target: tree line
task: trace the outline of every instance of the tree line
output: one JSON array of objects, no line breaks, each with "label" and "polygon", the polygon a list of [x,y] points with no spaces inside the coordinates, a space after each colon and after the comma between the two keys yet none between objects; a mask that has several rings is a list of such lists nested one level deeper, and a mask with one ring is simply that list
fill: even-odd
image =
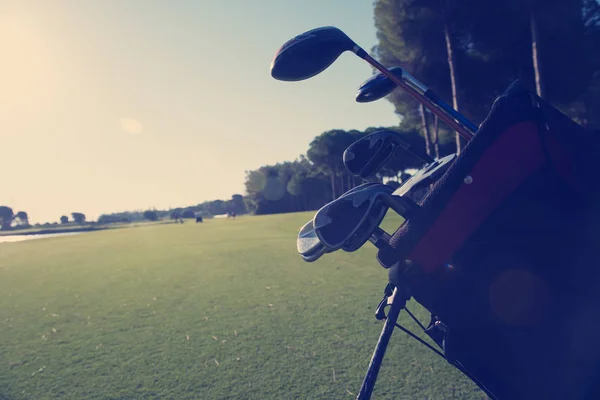
[{"label": "tree line", "polygon": [[[600,131],[600,4],[597,0],[374,0],[373,5],[377,42],[371,54],[387,67],[399,65],[430,87],[457,110],[477,124],[483,121],[493,102],[514,80],[519,79],[532,90],[586,128]],[[295,160],[262,166],[245,172],[245,195],[235,194],[228,200],[214,200],[195,205],[166,210],[142,210],[100,215],[98,223],[109,223],[216,215],[230,212],[264,214],[315,210],[363,181],[347,173],[342,161],[342,155],[347,146],[364,136],[382,128],[373,126],[364,131],[332,129],[317,135],[308,145],[307,151]],[[393,104],[400,121],[397,126],[385,127],[399,133],[410,146],[435,158],[460,151],[464,144],[461,138],[402,90],[396,90],[385,98]],[[394,156],[374,179],[400,183],[408,177],[410,171],[421,166],[419,160],[404,153]],[[3,229],[12,224],[27,224],[27,214],[22,212],[15,214],[0,206],[0,225]]]},{"label": "tree line", "polygon": [[196,205],[162,210],[152,209],[102,214],[98,219],[98,224],[123,223],[137,222],[146,220],[151,221],[165,220],[171,219],[175,220],[188,218],[191,219],[201,216],[204,218],[210,218],[215,215],[221,215],[231,213],[235,213],[239,215],[247,213],[244,197],[240,194],[235,194],[228,200],[213,200],[200,203]]},{"label": "tree line", "polygon": [[[25,211],[19,211],[15,213],[12,208],[8,206],[0,205],[0,230],[23,229],[31,227],[29,220],[29,214]],[[86,218],[85,214],[78,212],[71,213],[72,221],[65,215],[60,217],[60,224],[67,224],[71,222],[78,225],[86,224]],[[51,223],[47,222],[43,226],[58,225],[58,222]],[[39,222],[36,226],[42,226]]]},{"label": "tree line", "polygon": [[[400,126],[393,127],[370,127],[364,131],[333,129],[320,134],[311,141],[305,154],[300,155],[297,160],[262,166],[256,170],[246,171],[245,189],[247,194],[245,200],[248,210],[255,214],[267,214],[315,210],[349,190],[364,182],[361,178],[351,175],[346,169],[343,163],[343,153],[348,146],[361,138],[378,130],[386,129],[396,131],[412,148],[424,149],[425,145],[424,139],[417,130]],[[387,180],[400,183],[408,177],[406,171],[422,167],[421,160],[407,153],[396,153],[373,180],[382,181]],[[448,134],[443,134],[440,141],[440,156],[454,152],[454,144]]]},{"label": "tree line", "polygon": [[29,217],[26,211],[18,211],[16,214],[11,207],[5,206],[0,205],[0,230],[6,230],[10,229],[14,226],[19,227],[29,227]]}]

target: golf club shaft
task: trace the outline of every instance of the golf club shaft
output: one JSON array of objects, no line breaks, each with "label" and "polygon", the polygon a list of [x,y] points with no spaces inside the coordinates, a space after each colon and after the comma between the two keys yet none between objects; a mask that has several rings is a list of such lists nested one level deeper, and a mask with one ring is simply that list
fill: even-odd
[{"label": "golf club shaft", "polygon": [[[474,132],[455,120],[457,112],[446,105],[446,107],[441,107],[425,95],[402,79],[398,77],[363,50],[362,52],[354,52],[390,79],[397,85],[402,88],[418,101],[427,107],[437,116],[468,141],[474,136]],[[464,117],[460,116],[460,119],[467,121]]]},{"label": "golf club shaft", "polygon": [[472,134],[476,133],[478,127],[457,111],[446,103],[432,90],[426,86],[405,70],[402,70],[401,78],[408,84],[418,91],[421,94],[430,100],[439,108],[447,112],[452,117],[468,129]]}]

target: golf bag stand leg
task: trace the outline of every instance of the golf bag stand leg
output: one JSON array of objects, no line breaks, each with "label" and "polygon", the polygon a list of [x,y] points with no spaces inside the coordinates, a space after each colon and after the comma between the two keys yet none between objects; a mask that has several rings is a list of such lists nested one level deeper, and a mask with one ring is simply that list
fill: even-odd
[{"label": "golf bag stand leg", "polygon": [[[388,297],[387,302],[390,306],[387,316],[376,346],[371,358],[368,369],[356,400],[370,400],[382,362],[390,339],[396,324],[400,311],[404,308],[409,297],[404,289],[395,287],[390,297]],[[380,304],[380,308],[384,306]]]}]

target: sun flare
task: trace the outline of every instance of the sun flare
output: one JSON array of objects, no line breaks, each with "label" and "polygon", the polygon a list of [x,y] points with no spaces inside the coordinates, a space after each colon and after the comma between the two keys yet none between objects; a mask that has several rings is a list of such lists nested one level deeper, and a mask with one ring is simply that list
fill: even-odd
[{"label": "sun flare", "polygon": [[122,118],[120,121],[120,125],[121,129],[127,133],[134,134],[139,134],[143,132],[143,126],[140,121],[137,120],[132,118]]}]

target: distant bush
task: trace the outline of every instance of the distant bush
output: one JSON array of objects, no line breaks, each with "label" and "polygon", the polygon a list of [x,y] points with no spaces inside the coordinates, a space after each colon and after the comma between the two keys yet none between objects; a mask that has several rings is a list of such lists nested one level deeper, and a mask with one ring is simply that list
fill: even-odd
[{"label": "distant bush", "polygon": [[192,219],[196,217],[195,212],[191,209],[185,209],[181,214],[181,218]]},{"label": "distant bush", "polygon": [[144,218],[151,221],[157,221],[159,217],[158,216],[157,212],[153,210],[145,210],[143,214]]}]

